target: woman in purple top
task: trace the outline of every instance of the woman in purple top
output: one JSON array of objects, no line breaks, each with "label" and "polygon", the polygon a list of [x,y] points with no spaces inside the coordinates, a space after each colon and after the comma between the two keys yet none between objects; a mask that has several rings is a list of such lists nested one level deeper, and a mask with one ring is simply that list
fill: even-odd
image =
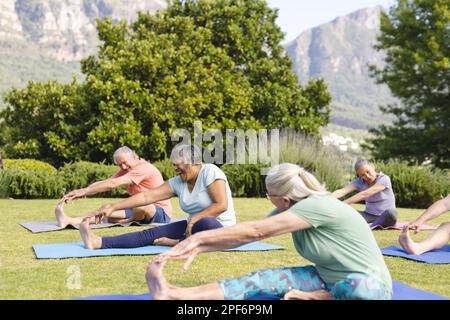
[{"label": "woman in purple top", "polygon": [[393,192],[390,177],[380,172],[376,172],[373,164],[367,160],[358,160],[355,164],[355,168],[358,178],[353,181],[347,186],[332,193],[333,197],[340,198],[354,191],[360,191],[360,192],[344,201],[348,204],[352,204],[365,200],[366,207],[364,211],[360,212],[367,222],[374,226],[379,225],[383,227],[393,226],[397,221],[397,212],[395,204],[395,197]]}]

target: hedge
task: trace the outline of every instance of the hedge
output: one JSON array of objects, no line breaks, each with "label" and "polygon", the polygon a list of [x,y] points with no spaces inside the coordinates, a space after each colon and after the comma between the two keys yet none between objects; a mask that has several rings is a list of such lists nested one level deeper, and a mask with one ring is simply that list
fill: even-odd
[{"label": "hedge", "polygon": [[[118,171],[118,167],[114,165],[109,165],[84,161],[66,164],[58,170],[58,177],[63,181],[66,192],[76,189],[83,188],[94,182],[107,179]],[[100,197],[126,197],[128,194],[126,188],[122,187],[111,191],[96,195]]]},{"label": "hedge", "polygon": [[262,197],[265,189],[264,182],[264,176],[261,175],[261,166],[257,165],[238,165],[226,164],[220,167],[227,177],[233,197]]},{"label": "hedge", "polygon": [[37,160],[33,159],[4,159],[3,161],[3,165],[4,169],[16,169],[35,170],[48,172],[50,174],[55,174],[57,173],[57,169],[51,165],[42,161]]},{"label": "hedge", "polygon": [[44,170],[9,169],[2,172],[1,179],[2,180],[1,185],[6,185],[7,189],[3,191],[4,196],[21,199],[50,198],[48,199],[60,198],[65,194],[65,182],[59,178],[57,174],[50,174]]},{"label": "hedge", "polygon": [[25,198],[59,198],[64,194],[65,188],[65,183],[59,178],[57,169],[49,164],[38,160],[30,159],[3,159],[4,168],[0,175],[0,197]]},{"label": "hedge", "polygon": [[450,194],[450,172],[444,170],[416,165],[414,166],[409,165],[405,162],[389,162],[387,163],[376,163],[376,170],[382,172],[390,177],[392,183],[392,187],[396,198],[396,204],[399,207],[414,208],[427,208],[433,203],[449,194]]},{"label": "hedge", "polygon": [[[24,159],[19,161],[8,159],[4,160],[5,170],[0,171],[0,196],[22,199],[39,198],[57,199],[70,190],[85,187],[93,182],[105,179],[117,172],[117,166],[82,161],[64,165],[59,170],[45,163],[35,160]],[[448,171],[419,166],[411,166],[404,162],[376,163],[376,169],[390,176],[398,207],[425,208],[450,193],[450,175]],[[264,182],[265,176],[261,175],[262,165],[238,165],[226,164],[221,167],[227,177],[234,197],[259,197],[263,195],[265,189]],[[162,173],[164,180],[168,180],[176,174],[169,159],[153,163]],[[314,173],[324,181],[328,186],[338,182],[327,164],[326,169],[320,172],[320,167],[314,168]],[[126,188],[121,188],[112,191],[97,195],[103,197],[123,197],[127,196]]]},{"label": "hedge", "polygon": [[[94,182],[108,178],[118,171],[118,166],[82,161],[66,164],[58,170],[49,164],[44,162],[32,159],[4,159],[4,169],[0,173],[0,197],[4,198],[8,197],[20,199],[46,198],[53,199],[62,198],[60,197],[71,190],[85,187]],[[153,163],[162,174],[164,180],[170,179],[176,174],[169,159]],[[96,197],[124,197],[128,196],[126,187],[122,187],[114,190],[96,195]]]}]

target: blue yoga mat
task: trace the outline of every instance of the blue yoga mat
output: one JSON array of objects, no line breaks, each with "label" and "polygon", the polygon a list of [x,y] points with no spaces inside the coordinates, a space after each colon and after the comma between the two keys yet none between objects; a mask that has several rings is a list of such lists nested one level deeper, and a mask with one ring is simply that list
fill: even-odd
[{"label": "blue yoga mat", "polygon": [[73,300],[152,300],[151,294],[147,293],[145,294],[124,294],[106,295],[92,296],[76,298]]},{"label": "blue yoga mat", "polygon": [[411,287],[401,282],[397,281],[393,281],[393,296],[392,300],[450,300],[450,298],[422,290]]},{"label": "blue yoga mat", "polygon": [[381,249],[382,254],[388,256],[392,256],[401,257],[412,260],[426,263],[435,264],[450,264],[450,244],[440,249],[427,252],[420,255],[411,255],[406,252],[401,248],[396,246],[392,246]]},{"label": "blue yoga mat", "polygon": [[[442,296],[429,292],[411,287],[401,282],[397,281],[393,281],[393,292],[394,292],[392,300],[450,300],[448,297]],[[147,294],[128,294],[107,295],[86,297],[76,298],[76,300],[148,300],[152,299],[151,295],[147,293]],[[279,296],[262,295],[251,298],[250,300],[280,300]]]},{"label": "blue yoga mat", "polygon": [[[159,254],[167,251],[172,247],[166,246],[160,246],[152,245],[143,247],[126,249],[104,249],[90,250],[85,248],[82,242],[74,242],[72,243],[42,244],[33,245],[33,248],[38,259],[55,259],[70,258],[93,257],[102,256],[125,255],[150,255]],[[258,242],[252,242],[236,248],[224,250],[227,251],[260,251],[285,249],[285,247]]]}]

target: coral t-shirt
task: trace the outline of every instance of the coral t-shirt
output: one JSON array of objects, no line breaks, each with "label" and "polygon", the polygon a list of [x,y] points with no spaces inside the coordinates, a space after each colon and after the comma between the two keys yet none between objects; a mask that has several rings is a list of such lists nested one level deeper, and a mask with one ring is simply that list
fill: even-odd
[{"label": "coral t-shirt", "polygon": [[[115,178],[123,176],[129,177],[132,183],[128,185],[127,190],[129,195],[132,196],[138,193],[146,191],[160,186],[165,182],[160,172],[156,167],[145,160],[144,159],[140,159],[137,165],[127,171],[121,170],[112,176],[111,178]],[[170,200],[156,201],[154,205],[161,207],[165,210],[166,213],[171,214],[172,212],[172,208]]]}]

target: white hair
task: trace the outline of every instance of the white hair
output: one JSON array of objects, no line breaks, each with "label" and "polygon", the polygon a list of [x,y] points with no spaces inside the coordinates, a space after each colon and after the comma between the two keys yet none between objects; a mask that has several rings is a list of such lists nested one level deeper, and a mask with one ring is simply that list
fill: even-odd
[{"label": "white hair", "polygon": [[130,148],[126,146],[123,146],[119,148],[114,152],[113,157],[114,163],[117,164],[117,158],[119,154],[124,154],[137,156],[136,152]]},{"label": "white hair", "polygon": [[289,163],[283,163],[274,166],[270,169],[265,180],[267,188],[276,191],[276,195],[281,196],[286,196],[290,199],[296,202],[311,195],[324,195],[328,193],[325,187],[311,174],[298,165]]},{"label": "white hair", "polygon": [[202,160],[202,155],[201,150],[197,145],[191,144],[182,144],[175,146],[172,151],[170,158],[173,163],[178,163],[181,161],[185,164],[201,164]]},{"label": "white hair", "polygon": [[360,167],[364,165],[368,165],[374,167],[374,165],[368,160],[360,159],[356,161],[354,167],[355,171],[357,171]]}]

